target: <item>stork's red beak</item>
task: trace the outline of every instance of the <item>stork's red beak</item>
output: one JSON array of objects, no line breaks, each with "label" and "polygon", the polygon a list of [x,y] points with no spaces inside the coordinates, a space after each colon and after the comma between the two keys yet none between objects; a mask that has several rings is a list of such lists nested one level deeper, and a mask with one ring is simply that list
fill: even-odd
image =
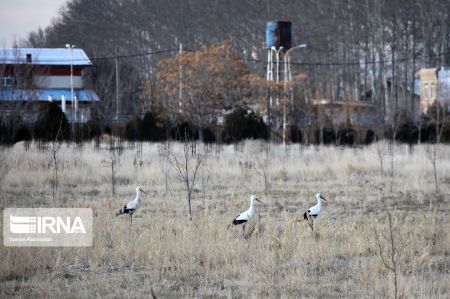
[{"label": "stork's red beak", "polygon": [[328,201],[322,196],[320,196],[322,200],[323,199],[324,201]]},{"label": "stork's red beak", "polygon": [[257,198],[255,198],[255,200],[261,203],[264,203],[261,201]]},{"label": "stork's red beak", "polygon": [[145,194],[147,193],[143,190],[144,189],[139,188],[139,190]]}]

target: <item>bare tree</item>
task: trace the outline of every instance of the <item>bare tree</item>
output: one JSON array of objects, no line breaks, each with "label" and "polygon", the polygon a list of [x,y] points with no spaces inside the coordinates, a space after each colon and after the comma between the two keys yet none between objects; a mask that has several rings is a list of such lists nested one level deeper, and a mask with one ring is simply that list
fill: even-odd
[{"label": "bare tree", "polygon": [[380,173],[382,181],[384,180],[384,157],[386,153],[385,144],[383,141],[377,141],[376,144],[376,149],[377,155],[380,165]]},{"label": "bare tree", "polygon": [[111,185],[112,197],[114,198],[116,193],[117,177],[117,171],[120,166],[121,160],[120,162],[120,157],[122,153],[122,148],[118,146],[111,146],[109,150],[109,155],[107,159],[103,159],[101,162],[104,166],[109,167],[111,171],[111,175],[110,177],[111,181]]},{"label": "bare tree", "polygon": [[169,147],[169,160],[172,166],[181,182],[185,185],[186,196],[188,205],[189,213],[190,220],[192,220],[192,203],[193,193],[198,171],[199,169],[205,161],[206,157],[204,154],[192,150],[194,141],[190,141],[186,139],[186,141],[182,143],[182,148],[180,153],[177,153],[173,147]]},{"label": "bare tree", "polygon": [[265,151],[263,155],[259,155],[263,157],[258,157],[256,158],[256,162],[258,166],[257,173],[259,173],[261,176],[263,180],[264,186],[264,191],[269,191],[271,187],[271,184],[269,172],[269,161],[271,160],[269,155],[269,151]]},{"label": "bare tree", "polygon": [[[52,170],[53,175],[52,184],[52,196],[53,202],[56,202],[59,184],[58,172],[59,168],[59,158],[58,154],[60,150],[61,146],[62,127],[63,125],[64,114],[61,111],[61,119],[55,136],[50,136],[51,139],[49,148],[47,145],[47,150],[52,162]],[[47,134],[51,135],[50,133]]]},{"label": "bare tree", "polygon": [[389,144],[386,144],[386,141],[378,141],[376,144],[376,149],[377,155],[380,165],[380,171],[382,183],[384,184],[385,174],[385,159],[386,155],[388,156],[389,160],[389,164],[388,173],[390,180],[390,191],[392,192],[393,188],[394,174],[394,165],[395,167],[394,158],[394,146],[395,146],[394,142],[389,142]]},{"label": "bare tree", "polygon": [[390,192],[394,191],[393,190],[394,180],[394,172],[395,166],[394,159],[395,153],[394,155],[395,141],[393,141],[393,142],[389,144],[388,151],[389,156],[390,160],[390,167],[389,171],[390,179]]},{"label": "bare tree", "polygon": [[437,163],[436,163],[439,157],[438,148],[439,144],[436,142],[434,143],[428,143],[425,148],[426,152],[426,156],[428,160],[432,166],[433,170],[433,174],[435,185],[435,191],[437,195],[439,191],[438,177],[437,170]]},{"label": "bare tree", "polygon": [[383,264],[387,269],[393,273],[394,277],[393,281],[394,287],[394,298],[399,298],[398,293],[398,268],[399,252],[394,231],[394,227],[391,210],[387,206],[384,191],[382,186],[379,188],[380,192],[380,199],[387,217],[388,223],[387,231],[388,235],[387,236],[377,230],[376,226],[374,226],[374,232],[376,241],[378,248],[378,253]]},{"label": "bare tree", "polygon": [[172,168],[170,157],[171,159],[172,145],[170,141],[165,142],[159,146],[159,154],[162,159],[160,159],[160,168],[164,176],[165,192],[167,193],[169,189],[169,184],[170,174],[171,166]]},{"label": "bare tree", "polygon": [[211,184],[211,180],[212,176],[210,170],[206,167],[205,163],[203,163],[203,167],[201,167],[200,172],[200,184],[202,192],[203,204],[203,206],[206,206],[206,202],[205,201],[207,197],[208,186],[212,185]]},{"label": "bare tree", "polygon": [[[18,48],[8,50],[4,49],[0,50],[0,100],[1,98],[0,121],[4,127],[5,131],[0,134],[4,136],[6,142],[13,143],[17,135],[20,125],[23,123],[25,115],[29,112],[36,102],[36,100],[39,96],[39,90],[32,78],[33,66],[31,62],[27,61]],[[43,82],[38,83],[43,85]]]}]

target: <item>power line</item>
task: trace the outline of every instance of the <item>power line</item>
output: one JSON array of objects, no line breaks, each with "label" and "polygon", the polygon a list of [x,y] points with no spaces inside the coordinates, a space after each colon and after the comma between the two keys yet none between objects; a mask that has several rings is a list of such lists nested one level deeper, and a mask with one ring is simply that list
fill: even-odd
[{"label": "power line", "polygon": [[[385,62],[391,63],[393,62],[395,63],[406,62],[414,59],[421,58],[421,56],[412,56],[391,60],[364,61],[338,62],[334,61],[328,62],[324,61],[308,62],[291,62],[290,65],[293,66],[348,66],[371,65],[376,65]],[[168,53],[179,52],[179,49],[167,49],[155,51],[119,55],[104,56],[82,59],[73,59],[73,63],[85,63],[89,61],[97,61],[110,60],[131,58],[148,56],[157,55]],[[47,63],[64,62],[68,62],[68,59],[57,59],[55,60],[38,60],[39,63]],[[255,63],[260,63],[267,64],[267,61],[264,60],[248,58],[249,59],[241,59],[244,61]],[[426,58],[434,58],[443,56],[450,55],[450,52],[444,52],[442,53],[434,54],[426,56]],[[187,49],[183,49],[183,51],[190,52],[195,52],[195,50]],[[17,61],[11,61],[11,63],[17,63]],[[2,63],[8,63],[8,61]]]},{"label": "power line", "polygon": [[[291,62],[290,65],[307,66],[340,66],[363,65],[376,65],[385,62],[393,63],[406,62],[415,59],[420,58],[420,56],[413,57],[408,57],[391,60],[386,59],[386,60],[369,61],[359,62],[361,61],[345,62],[323,62],[319,61],[315,62]],[[168,50],[163,50],[151,52],[138,53],[118,56],[117,58],[128,58],[144,56],[155,55],[166,53],[175,52],[179,52],[179,49],[166,49]],[[426,58],[434,58],[443,56],[450,55],[450,52],[444,52],[442,53],[434,54],[426,56]],[[116,56],[107,56],[105,57],[91,58],[92,61],[99,60],[107,60],[116,59]],[[243,59],[241,60],[256,63],[262,63],[266,64],[268,62],[264,60],[254,59]],[[195,50],[183,49],[183,51],[191,52],[195,52]]]},{"label": "power line", "polygon": [[[291,62],[291,67],[292,65],[303,66],[349,66],[353,65],[357,66],[364,65],[374,65],[382,63],[391,63],[406,62],[414,59],[421,58],[415,55],[414,57],[410,57],[397,59],[393,60],[387,60],[389,59],[383,60],[358,62],[352,61],[354,62],[323,62],[319,61],[315,62]],[[445,53],[440,53],[426,56],[426,58],[434,58],[443,56],[450,55],[450,52],[443,52]],[[262,63],[267,64],[267,61],[255,59],[244,59],[242,60],[257,63]]]},{"label": "power line", "polygon": [[[406,62],[410,60],[416,59],[421,57],[416,56],[412,57],[401,58],[393,60],[387,60],[368,61],[360,62],[356,61],[350,62],[323,62],[319,61],[315,62],[291,62],[291,65],[308,66],[335,66],[358,65],[374,65],[379,64],[385,62],[395,62],[393,63],[402,62]],[[118,56],[117,58],[126,58],[144,56],[154,55],[172,52],[179,52],[179,49],[170,49],[166,50],[162,50],[153,52],[139,53]],[[442,53],[434,54],[426,56],[426,58],[434,58],[443,56],[450,55],[450,52],[444,52]],[[90,60],[108,60],[115,59],[117,56],[109,56],[105,57],[93,58]],[[262,63],[266,64],[268,62],[264,60],[254,59],[244,59],[242,60],[257,63]],[[195,50],[183,49],[183,51],[191,52],[195,52]]]},{"label": "power line", "polygon": [[95,57],[90,59],[91,61],[100,60],[107,60],[128,58],[138,57],[147,56],[157,55],[166,53],[177,52],[180,50],[178,49],[168,49],[164,50],[154,51],[149,52],[137,53],[122,55],[117,55],[119,56],[113,55],[115,56]]}]

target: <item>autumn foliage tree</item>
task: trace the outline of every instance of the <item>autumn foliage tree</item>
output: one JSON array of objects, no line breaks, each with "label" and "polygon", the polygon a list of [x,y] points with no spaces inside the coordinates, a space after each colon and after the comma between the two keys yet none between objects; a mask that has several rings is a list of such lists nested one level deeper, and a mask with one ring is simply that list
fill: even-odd
[{"label": "autumn foliage tree", "polygon": [[203,131],[208,125],[219,109],[231,109],[241,100],[246,82],[244,78],[248,71],[244,63],[233,49],[232,42],[228,42],[216,43],[209,47],[204,45],[200,51],[195,52],[181,51],[174,58],[162,60],[159,65],[159,70],[157,78],[160,101],[159,103],[167,113],[170,119],[177,121],[189,121],[199,129],[199,137],[203,142]]},{"label": "autumn foliage tree", "polygon": [[243,101],[245,103],[253,106],[254,107],[259,107],[255,110],[259,110],[259,115],[266,115],[269,121],[269,132],[274,123],[277,127],[280,123],[280,118],[282,115],[282,109],[283,105],[287,104],[287,98],[286,87],[285,89],[282,82],[278,83],[274,81],[269,81],[259,75],[251,73],[244,78],[247,84],[246,96]]}]

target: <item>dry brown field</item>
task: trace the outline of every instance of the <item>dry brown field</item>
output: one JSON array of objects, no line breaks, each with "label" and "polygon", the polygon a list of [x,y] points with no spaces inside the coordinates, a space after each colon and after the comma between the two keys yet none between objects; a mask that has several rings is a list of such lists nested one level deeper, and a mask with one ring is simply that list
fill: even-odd
[{"label": "dry brown field", "polygon": [[[22,143],[0,150],[0,204],[2,208],[19,207],[91,207],[94,213],[94,227],[93,246],[80,248],[62,247],[19,248],[0,245],[0,297],[102,298],[291,298],[392,298],[395,294],[394,280],[397,275],[397,296],[401,298],[450,298],[450,145],[410,146],[381,142],[360,148],[292,145],[270,145],[255,141],[248,141],[235,146],[197,146],[197,153],[205,153],[205,159],[198,173],[193,192],[193,219],[189,220],[185,187],[163,153],[164,144],[143,144],[141,153],[139,147],[126,144],[117,169],[116,195],[112,197],[110,155],[106,143],[97,150],[92,143],[79,148],[64,144],[58,152],[59,186],[55,200],[52,196],[53,163],[49,151],[39,150],[34,143],[27,151]],[[256,194],[265,203],[257,205],[257,217],[250,223],[244,237],[238,227],[227,231],[227,225],[241,212],[248,208],[250,194]],[[136,185],[147,191],[141,209],[136,212],[132,226],[126,216],[116,217],[115,212],[125,203],[133,199]],[[316,202],[313,195],[319,191],[327,198],[321,214],[314,224],[314,233],[302,219],[302,213]],[[182,145],[172,144],[175,154],[181,154]]]}]

